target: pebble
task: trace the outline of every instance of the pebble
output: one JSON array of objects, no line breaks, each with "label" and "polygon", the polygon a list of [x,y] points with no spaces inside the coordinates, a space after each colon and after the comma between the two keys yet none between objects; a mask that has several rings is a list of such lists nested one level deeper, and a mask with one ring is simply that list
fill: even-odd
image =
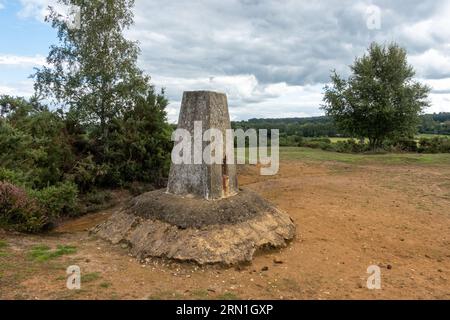
[{"label": "pebble", "polygon": [[283,264],[283,261],[281,260],[275,259],[272,261],[276,264]]}]

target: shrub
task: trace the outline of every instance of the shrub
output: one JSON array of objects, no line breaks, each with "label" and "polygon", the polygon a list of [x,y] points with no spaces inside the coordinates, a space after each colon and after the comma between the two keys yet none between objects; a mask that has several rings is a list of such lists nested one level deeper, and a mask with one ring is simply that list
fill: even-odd
[{"label": "shrub", "polygon": [[0,181],[7,182],[8,182],[12,184],[20,186],[24,186],[28,185],[29,177],[21,171],[19,170],[12,170],[2,167],[0,167]]},{"label": "shrub", "polygon": [[338,141],[335,145],[335,150],[336,152],[345,153],[360,153],[368,150],[368,146],[366,144],[360,143],[353,139],[348,139],[350,140],[342,141]]},{"label": "shrub", "polygon": [[333,150],[334,149],[329,138],[312,138],[308,139],[305,139],[300,142],[300,146],[302,146],[317,149],[329,150]]},{"label": "shrub", "polygon": [[101,210],[108,208],[112,206],[116,203],[116,199],[114,199],[112,193],[108,191],[104,190],[93,190],[88,193],[80,196],[80,206],[77,214],[84,214]]},{"label": "shrub", "polygon": [[56,219],[62,215],[72,215],[77,212],[78,198],[78,191],[77,187],[74,183],[68,182],[64,182],[56,185],[45,188],[41,190],[34,190],[30,192],[33,198],[35,198],[41,206],[46,212],[47,216],[52,219]]},{"label": "shrub", "polygon": [[38,232],[42,230],[46,224],[48,220],[44,210],[35,199],[30,198],[24,189],[7,182],[0,182],[0,224],[5,225],[15,230],[25,232]]},{"label": "shrub", "polygon": [[418,148],[417,143],[414,139],[405,137],[400,137],[386,142],[384,148],[387,150],[392,149],[392,151],[415,152],[417,152]]},{"label": "shrub", "polygon": [[444,137],[435,137],[431,138],[421,138],[419,142],[419,152],[428,153],[450,153],[450,138]]}]

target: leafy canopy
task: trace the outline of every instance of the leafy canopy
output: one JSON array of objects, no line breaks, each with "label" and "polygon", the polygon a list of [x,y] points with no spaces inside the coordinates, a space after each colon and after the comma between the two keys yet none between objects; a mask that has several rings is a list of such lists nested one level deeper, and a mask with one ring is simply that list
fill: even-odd
[{"label": "leafy canopy", "polygon": [[51,46],[47,60],[48,66],[38,70],[34,75],[36,91],[39,97],[48,99],[57,104],[67,107],[81,119],[89,123],[100,123],[103,129],[102,134],[106,134],[106,124],[115,117],[120,116],[135,105],[138,97],[146,97],[151,89],[150,80],[137,66],[137,61],[139,50],[137,43],[126,39],[122,33],[133,24],[133,17],[132,8],[134,4],[134,0],[59,0],[59,3],[68,6],[78,6],[80,10],[80,26],[74,27],[67,22],[67,18],[51,8],[50,13],[46,18],[58,32],[59,44]]},{"label": "leafy canopy", "polygon": [[339,128],[356,137],[368,137],[371,149],[380,148],[387,138],[410,137],[416,132],[419,121],[419,116],[425,108],[429,106],[428,95],[430,88],[413,80],[415,73],[413,68],[408,64],[406,51],[394,43],[387,45],[372,43],[369,48],[368,53],[361,58],[357,58],[351,68],[351,76],[346,80],[341,77],[334,71],[331,76],[331,85],[325,87],[324,102],[323,108],[329,116],[333,117]]}]

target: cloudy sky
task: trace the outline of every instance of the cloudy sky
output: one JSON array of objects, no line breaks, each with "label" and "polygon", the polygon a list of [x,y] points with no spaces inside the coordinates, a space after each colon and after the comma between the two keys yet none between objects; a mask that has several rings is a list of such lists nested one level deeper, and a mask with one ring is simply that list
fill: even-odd
[{"label": "cloudy sky", "polygon": [[[321,115],[320,107],[324,85],[329,81],[330,70],[335,69],[343,75],[348,75],[348,67],[356,56],[361,55],[372,41],[386,42],[395,41],[408,50],[410,63],[416,68],[417,78],[433,87],[431,96],[432,106],[427,112],[450,111],[450,0],[369,1],[324,1],[244,0],[166,1],[136,0],[135,13],[135,26],[126,33],[128,38],[139,41],[142,52],[139,63],[157,87],[165,87],[170,100],[169,120],[176,121],[182,93],[186,90],[207,89],[227,92],[232,119],[246,119],[256,117],[295,117]],[[43,64],[50,44],[55,43],[57,34],[43,21],[48,4],[53,4],[55,0],[0,0],[0,94],[8,94],[29,96],[32,92],[32,82],[28,77],[35,67]]]}]

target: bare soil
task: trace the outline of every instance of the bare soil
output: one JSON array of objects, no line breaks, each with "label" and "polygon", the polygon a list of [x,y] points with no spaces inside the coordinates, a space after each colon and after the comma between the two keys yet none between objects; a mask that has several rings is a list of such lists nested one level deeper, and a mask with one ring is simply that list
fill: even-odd
[{"label": "bare soil", "polygon": [[[297,226],[298,235],[287,248],[258,255],[251,264],[233,267],[205,266],[151,259],[142,263],[129,256],[125,248],[111,245],[88,234],[87,230],[109,216],[113,211],[109,210],[64,223],[54,233],[45,236],[14,234],[0,231],[0,238],[5,244],[0,250],[0,298],[7,299],[257,299],[450,299],[450,165],[427,166],[421,165],[359,165],[330,162],[282,161],[279,175],[271,177],[260,177],[256,167],[247,166],[240,169],[239,184],[255,191],[290,214]],[[28,255],[32,247],[44,244],[54,248],[58,245],[75,245],[78,252],[42,262],[31,260]],[[82,273],[82,290],[68,290],[66,286],[66,267],[73,264],[79,265]],[[368,266],[376,264],[381,267],[382,290],[370,290],[366,288]]]}]

